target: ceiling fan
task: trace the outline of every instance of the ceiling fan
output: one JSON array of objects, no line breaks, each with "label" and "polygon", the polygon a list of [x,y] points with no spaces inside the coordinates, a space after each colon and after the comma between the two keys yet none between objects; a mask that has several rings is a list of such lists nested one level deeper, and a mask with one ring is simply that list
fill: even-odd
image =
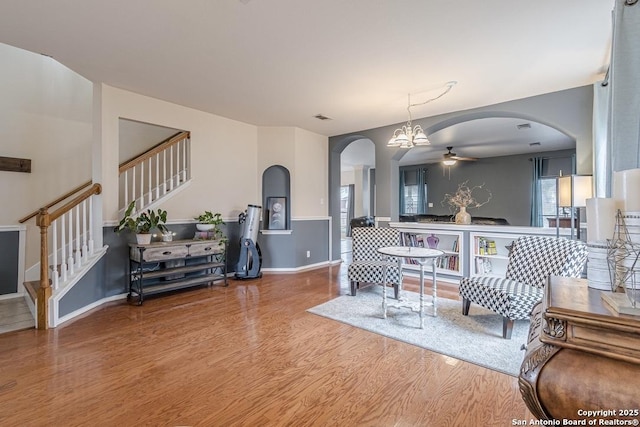
[{"label": "ceiling fan", "polygon": [[443,158],[442,163],[447,166],[451,166],[453,165],[458,161],[476,161],[477,159],[478,158],[468,157],[461,157],[456,155],[456,153],[452,152],[453,147],[451,146],[445,148],[447,148],[448,152],[443,155]]}]

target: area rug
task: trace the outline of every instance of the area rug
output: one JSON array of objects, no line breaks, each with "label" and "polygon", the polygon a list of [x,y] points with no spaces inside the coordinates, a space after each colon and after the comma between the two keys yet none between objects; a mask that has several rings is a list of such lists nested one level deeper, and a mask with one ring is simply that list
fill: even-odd
[{"label": "area rug", "polygon": [[[425,307],[424,329],[419,329],[419,314],[408,309],[388,308],[387,319],[382,318],[382,291],[380,286],[369,286],[358,291],[356,296],[344,295],[307,310],[311,313],[325,317],[375,333],[513,376],[518,376],[524,353],[521,347],[527,340],[529,321],[515,321],[511,340],[502,339],[502,317],[488,310],[473,304],[467,317],[461,314],[461,302],[439,297],[437,304],[437,317],[432,316],[432,307]],[[410,300],[418,301],[418,293],[402,291],[402,296]],[[386,296],[393,296],[392,289]]]}]

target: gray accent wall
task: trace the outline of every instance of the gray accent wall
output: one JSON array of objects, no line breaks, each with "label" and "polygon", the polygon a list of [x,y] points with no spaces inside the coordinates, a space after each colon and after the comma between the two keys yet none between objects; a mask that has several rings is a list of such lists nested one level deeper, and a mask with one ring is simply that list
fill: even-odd
[{"label": "gray accent wall", "polygon": [[[488,106],[430,117],[414,119],[413,124],[419,124],[429,134],[466,121],[492,117],[510,117],[533,121],[547,125],[575,138],[576,142],[577,174],[592,174],[592,147],[593,87],[590,85]],[[396,128],[406,123],[398,123],[388,126],[335,136],[329,137],[329,215],[333,218],[332,235],[332,259],[336,260],[340,259],[340,152],[353,141],[364,138],[370,139],[375,145],[376,171],[376,216],[389,217],[393,220],[398,220],[399,181],[398,164],[403,155],[404,150],[385,146]],[[504,180],[509,178],[499,171],[494,171]]]},{"label": "gray accent wall", "polygon": [[19,231],[6,231],[4,232],[0,232],[0,254],[3,254],[0,258],[0,295],[11,294],[17,292],[18,280],[19,242]]},{"label": "gray accent wall", "polygon": [[[126,293],[128,284],[126,277],[129,259],[129,243],[135,241],[134,235],[126,232],[119,234],[113,233],[113,227],[103,227],[104,244],[109,246],[106,254],[60,301],[60,316],[64,316],[102,299]],[[328,261],[329,235],[329,222],[326,218],[317,220],[292,220],[291,234],[259,235],[258,241],[263,255],[263,268],[289,270]],[[227,221],[222,228],[229,241],[227,259],[227,273],[235,272],[239,254],[239,244],[242,227],[238,222]],[[193,238],[196,230],[194,223],[186,224],[169,224],[168,229],[175,233],[174,240]],[[2,245],[4,233],[0,233],[0,250]],[[17,239],[13,250],[17,253]],[[310,257],[306,258],[306,251],[310,251]],[[16,259],[14,267],[18,264]]]},{"label": "gray accent wall", "polygon": [[[457,213],[446,203],[442,203],[446,195],[455,193],[459,185],[466,181],[469,188],[485,184],[483,188],[491,192],[491,200],[486,204],[478,208],[472,208],[467,211],[473,216],[504,218],[513,226],[529,226],[531,209],[532,163],[530,154],[524,155],[505,156],[481,159],[474,162],[459,162],[448,170],[443,168],[441,164],[426,164],[427,174],[427,202],[434,205],[426,209],[429,214],[445,215]],[[559,151],[539,153],[535,156],[546,157],[563,157],[570,160],[574,154],[575,150],[563,150]],[[481,189],[473,192],[479,202],[484,202],[489,193]],[[570,174],[571,170],[565,170],[565,174]]]},{"label": "gray accent wall", "polygon": [[[259,234],[258,243],[261,249],[263,262],[262,269],[294,269],[328,261],[329,235],[329,220],[317,219],[319,220],[292,220],[291,234]],[[311,253],[309,257],[306,256],[307,252]]]}]

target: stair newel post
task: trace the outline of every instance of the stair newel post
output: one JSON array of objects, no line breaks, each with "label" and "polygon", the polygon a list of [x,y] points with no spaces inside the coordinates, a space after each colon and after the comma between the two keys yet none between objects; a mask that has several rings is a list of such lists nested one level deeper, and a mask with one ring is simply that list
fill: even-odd
[{"label": "stair newel post", "polygon": [[51,294],[51,290],[49,278],[48,265],[48,228],[50,224],[50,217],[46,208],[42,208],[39,212],[36,221],[40,229],[41,240],[40,245],[40,286],[37,295],[37,329],[48,329],[48,305]]}]

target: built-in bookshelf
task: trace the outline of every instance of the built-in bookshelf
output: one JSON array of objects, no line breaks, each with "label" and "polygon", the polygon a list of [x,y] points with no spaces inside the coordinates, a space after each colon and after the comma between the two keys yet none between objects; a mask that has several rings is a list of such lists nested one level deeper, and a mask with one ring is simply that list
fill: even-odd
[{"label": "built-in bookshelf", "polygon": [[[438,249],[444,251],[444,256],[439,258],[436,265],[438,273],[455,276],[462,276],[462,261],[461,256],[462,252],[463,236],[463,232],[443,231],[419,233],[407,231],[403,231],[401,234],[402,245],[418,247],[424,247]],[[419,271],[419,267],[416,260],[409,259],[404,259],[405,267],[409,270]]]},{"label": "built-in bookshelf", "polygon": [[470,269],[472,275],[488,275],[504,277],[506,271],[509,255],[510,248],[513,243],[520,235],[514,234],[481,234],[472,232],[470,235]]}]

